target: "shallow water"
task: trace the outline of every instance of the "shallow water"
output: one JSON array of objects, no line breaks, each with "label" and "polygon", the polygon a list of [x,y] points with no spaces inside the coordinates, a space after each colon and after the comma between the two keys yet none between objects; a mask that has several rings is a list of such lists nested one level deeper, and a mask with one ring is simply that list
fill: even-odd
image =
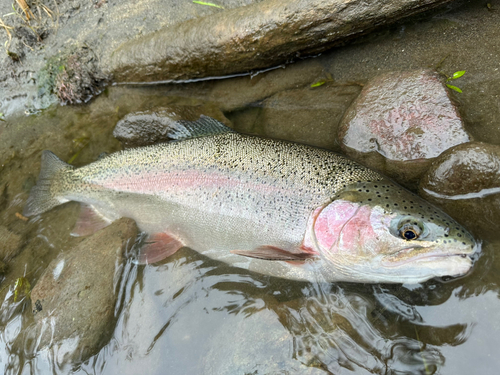
[{"label": "shallow water", "polygon": [[[170,104],[195,106],[205,100],[223,108],[225,114],[239,131],[298,140],[312,145],[325,140],[316,131],[334,132],[336,127],[325,120],[344,109],[360,89],[358,84],[384,70],[426,67],[440,60],[443,51],[460,49],[461,44],[442,38],[426,49],[438,32],[451,33],[465,44],[488,29],[490,13],[481,13],[483,8],[466,4],[453,12],[421,22],[396,27],[372,40],[340,49],[316,59],[254,77],[241,77],[225,81],[152,87],[113,87],[87,105],[75,107],[54,107],[38,115],[0,122],[0,134],[3,144],[0,150],[0,224],[21,236],[20,253],[8,263],[9,268],[0,285],[0,366],[6,374],[165,374],[435,374],[494,374],[500,363],[497,352],[500,345],[500,266],[499,262],[500,238],[491,222],[474,223],[478,237],[483,240],[483,251],[472,272],[463,278],[445,282],[435,280],[419,285],[320,284],[289,281],[256,274],[212,260],[186,248],[157,265],[139,266],[128,260],[117,286],[118,300],[115,310],[117,320],[111,340],[89,360],[76,367],[64,357],[75,349],[75,343],[69,341],[50,350],[32,350],[37,346],[30,337],[34,322],[31,304],[22,291],[14,302],[14,282],[24,275],[33,287],[52,259],[76,245],[81,240],[68,236],[76,220],[78,206],[74,203],[66,204],[27,222],[14,215],[20,212],[39,171],[41,150],[50,149],[63,159],[79,166],[95,160],[100,153],[117,151],[121,146],[111,135],[115,123],[128,113]],[[488,39],[487,43],[457,57],[446,68],[450,70],[468,69],[460,99],[468,128],[477,139],[500,144],[500,106],[492,82],[500,82],[497,62],[470,56],[500,53],[500,39]],[[318,87],[318,101],[309,100],[307,106],[287,100],[262,100],[280,92],[289,93],[322,77],[330,71],[342,86],[343,99],[336,112],[322,112],[330,105],[323,100],[334,86]],[[295,118],[322,125],[317,128],[292,123],[297,130],[290,132],[290,122]],[[457,210],[455,219],[467,225],[469,219],[467,213]],[[408,60],[398,53],[402,46],[419,60]],[[394,58],[389,61],[383,62],[383,55],[391,50]],[[478,13],[485,21],[464,21],[468,16],[474,20]],[[331,139],[324,147],[339,149]],[[457,22],[463,27],[463,35],[454,27]],[[363,59],[368,60],[363,64],[353,64]],[[284,122],[276,120],[286,114]]]}]

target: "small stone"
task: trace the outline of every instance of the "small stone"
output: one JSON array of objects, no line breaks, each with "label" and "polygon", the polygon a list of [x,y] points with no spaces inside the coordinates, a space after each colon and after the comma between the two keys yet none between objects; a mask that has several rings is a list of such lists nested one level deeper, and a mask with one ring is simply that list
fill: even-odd
[{"label": "small stone", "polygon": [[[129,219],[121,219],[81,242],[72,250],[61,255],[51,262],[31,292],[31,298],[36,324],[33,331],[38,341],[36,350],[61,344],[60,351],[63,347],[68,348],[67,356],[74,362],[84,361],[91,355],[96,353],[108,340],[114,328],[116,296],[115,291],[115,283],[121,272],[124,251],[133,244],[137,231],[135,223]],[[64,342],[77,343],[65,347]]]},{"label": "small stone", "polygon": [[479,234],[483,238],[500,238],[498,231],[492,230],[500,218],[500,146],[477,142],[472,142],[452,148],[439,157],[431,166],[420,182],[420,192],[426,199],[443,207],[449,213],[470,228],[474,233]]},{"label": "small stone", "polygon": [[4,260],[4,261],[8,260],[12,258],[18,254],[21,247],[21,236],[15,233],[14,233],[4,226],[0,226],[0,260]]},{"label": "small stone", "polygon": [[229,126],[229,122],[218,108],[215,108],[207,104],[203,106],[172,106],[159,108],[152,110],[136,112],[128,114],[118,122],[112,134],[122,143],[125,148],[144,146],[154,144],[160,142],[165,142],[170,140],[167,134],[167,130],[171,125],[180,120],[194,121],[199,119],[202,114],[216,119]]},{"label": "small stone", "polygon": [[471,140],[465,129],[457,108],[450,99],[447,91],[437,74],[427,70],[406,72],[393,72],[376,77],[366,85],[359,96],[346,113],[339,131],[339,138],[342,148],[349,156],[402,182],[415,181],[428,167],[432,160],[451,147]]}]

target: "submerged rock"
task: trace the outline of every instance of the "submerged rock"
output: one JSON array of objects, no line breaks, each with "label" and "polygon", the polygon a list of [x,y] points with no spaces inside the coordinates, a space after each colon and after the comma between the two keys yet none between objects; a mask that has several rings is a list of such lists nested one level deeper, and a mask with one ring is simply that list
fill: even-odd
[{"label": "submerged rock", "polygon": [[[204,366],[203,373],[210,374],[228,375],[237,374],[287,374],[320,375],[325,373],[322,369],[310,367],[291,356],[289,352],[294,340],[293,335],[284,328],[275,312],[266,308],[257,313],[245,315],[241,314],[228,322],[224,327],[209,338],[210,342],[208,354],[203,357]],[[228,331],[239,332],[231,339],[232,343],[227,345]],[[263,356],[263,346],[266,350]],[[227,358],[232,358],[228,362]]]},{"label": "submerged rock", "polygon": [[457,146],[449,150],[433,163],[429,170],[422,179],[420,185],[420,193],[428,200],[441,206],[453,216],[461,221],[477,234],[480,234],[482,238],[500,238],[498,232],[491,228],[496,228],[500,214],[500,146],[477,142]]},{"label": "submerged rock", "polygon": [[304,88],[289,90],[278,93],[268,98],[258,105],[230,115],[236,125],[238,130],[247,133],[255,133],[269,137],[299,142],[306,140],[309,145],[340,151],[340,147],[336,141],[336,136],[340,122],[347,108],[360,92],[360,86],[354,85],[337,86],[326,84],[320,87],[312,88],[308,85]]},{"label": "submerged rock", "polygon": [[51,262],[31,292],[31,298],[36,324],[32,333],[36,336],[32,339],[36,342],[35,353],[46,347],[58,346],[58,358],[68,356],[72,363],[82,361],[98,351],[107,341],[114,328],[116,296],[115,289],[120,274],[124,251],[132,245],[137,234],[135,223],[130,219],[121,219],[86,239],[69,252],[63,254]]},{"label": "submerged rock", "polygon": [[202,114],[216,119],[222,122],[226,125],[230,125],[227,119],[219,109],[208,105],[203,106],[172,106],[159,108],[152,110],[136,112],[128,114],[118,122],[113,132],[114,137],[118,139],[126,148],[149,145],[170,140],[168,136],[168,132],[172,124],[181,120],[194,121],[199,119]]},{"label": "submerged rock", "polygon": [[265,0],[248,6],[221,12],[202,18],[194,19],[165,28],[155,33],[131,40],[119,47],[103,65],[117,82],[134,82],[185,79],[225,75],[270,67],[288,62],[302,55],[319,53],[358,35],[365,34],[377,27],[446,3],[452,0],[384,0],[369,2],[362,0],[326,0],[298,1]]},{"label": "submerged rock", "polygon": [[343,150],[350,156],[364,164],[379,170],[401,182],[414,182],[429,166],[432,160],[450,147],[470,141],[457,108],[449,98],[447,91],[436,73],[420,70],[408,72],[393,72],[376,77],[366,85],[359,96],[349,109],[344,118],[339,131],[339,139]]}]

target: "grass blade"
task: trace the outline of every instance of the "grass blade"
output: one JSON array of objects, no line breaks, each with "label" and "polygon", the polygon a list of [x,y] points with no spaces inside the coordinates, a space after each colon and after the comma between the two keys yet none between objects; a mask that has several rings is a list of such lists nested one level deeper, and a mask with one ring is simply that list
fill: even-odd
[{"label": "grass blade", "polygon": [[224,7],[219,5],[207,2],[199,1],[194,1],[192,2],[196,4],[210,6],[222,9],[226,9]]}]

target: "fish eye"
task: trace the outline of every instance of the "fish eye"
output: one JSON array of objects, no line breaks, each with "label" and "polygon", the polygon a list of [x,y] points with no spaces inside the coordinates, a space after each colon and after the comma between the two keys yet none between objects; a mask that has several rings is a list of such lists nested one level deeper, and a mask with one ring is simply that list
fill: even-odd
[{"label": "fish eye", "polygon": [[418,239],[418,238],[420,234],[420,229],[417,225],[416,228],[414,225],[407,223],[402,226],[399,231],[401,237],[407,241],[414,240]]},{"label": "fish eye", "polygon": [[424,224],[418,219],[410,216],[406,216],[401,218],[393,224],[394,226],[392,230],[393,235],[401,238],[407,241],[412,241],[420,239],[425,237],[428,232],[425,228]]},{"label": "fish eye", "polygon": [[394,236],[403,240],[408,241],[424,240],[426,241],[433,237],[432,224],[426,224],[419,218],[411,216],[406,216],[400,215],[393,218],[390,224],[389,228],[389,232]]}]

